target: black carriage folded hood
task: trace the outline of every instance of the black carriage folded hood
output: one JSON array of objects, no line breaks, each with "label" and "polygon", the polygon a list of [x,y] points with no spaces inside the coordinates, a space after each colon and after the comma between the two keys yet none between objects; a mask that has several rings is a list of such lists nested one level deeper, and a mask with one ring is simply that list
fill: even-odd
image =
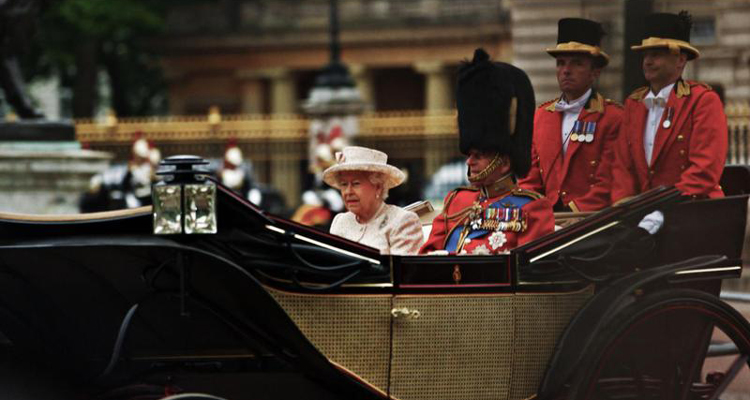
[{"label": "black carriage folded hood", "polygon": [[[109,219],[59,222],[47,222],[0,219],[0,331],[18,349],[41,362],[58,366],[78,382],[101,382],[143,367],[139,360],[165,360],[172,358],[238,357],[259,362],[271,358],[293,370],[300,371],[344,398],[380,398],[334,368],[306,339],[286,314],[253,276],[210,243],[216,235],[160,237],[152,235],[151,212],[147,211]],[[248,231],[260,229],[273,221],[222,189],[219,194],[219,231],[244,225]],[[159,368],[170,367],[159,361]]]}]

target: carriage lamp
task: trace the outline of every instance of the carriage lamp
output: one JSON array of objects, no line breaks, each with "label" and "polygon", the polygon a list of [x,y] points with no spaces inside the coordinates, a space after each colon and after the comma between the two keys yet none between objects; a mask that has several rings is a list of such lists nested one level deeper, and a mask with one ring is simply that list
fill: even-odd
[{"label": "carriage lamp", "polygon": [[153,234],[167,235],[174,234],[217,234],[216,204],[216,185],[204,177],[210,173],[205,170],[194,168],[194,166],[207,165],[207,161],[195,156],[182,155],[167,158],[160,163],[160,169],[157,175],[165,176],[165,180],[153,185],[152,191],[153,209]]}]

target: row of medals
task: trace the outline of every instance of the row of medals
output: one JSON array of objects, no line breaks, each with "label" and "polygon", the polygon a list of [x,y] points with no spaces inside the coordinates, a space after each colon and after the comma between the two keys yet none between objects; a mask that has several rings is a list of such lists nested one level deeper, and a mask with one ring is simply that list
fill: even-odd
[{"label": "row of medals", "polygon": [[[596,130],[596,122],[587,122],[579,120],[576,120],[570,134],[570,141],[575,142],[582,142],[590,143],[594,141],[594,134]],[[671,121],[674,113],[672,106],[667,109],[667,116],[662,125],[664,129],[669,129],[671,125]]]},{"label": "row of medals", "polygon": [[580,120],[576,120],[571,131],[570,137],[569,137],[572,142],[582,142],[590,143],[594,141],[594,135],[596,128],[596,122],[585,122]]}]

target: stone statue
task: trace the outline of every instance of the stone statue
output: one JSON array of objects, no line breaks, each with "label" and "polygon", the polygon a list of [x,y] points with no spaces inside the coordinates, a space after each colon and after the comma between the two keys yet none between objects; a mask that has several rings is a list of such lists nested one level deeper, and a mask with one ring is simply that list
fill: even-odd
[{"label": "stone statue", "polygon": [[39,0],[0,0],[0,85],[4,92],[6,100],[13,108],[18,116],[23,119],[35,119],[44,117],[41,113],[33,107],[23,88],[24,84],[16,56],[28,45],[28,39],[34,31],[37,18],[41,4]]}]

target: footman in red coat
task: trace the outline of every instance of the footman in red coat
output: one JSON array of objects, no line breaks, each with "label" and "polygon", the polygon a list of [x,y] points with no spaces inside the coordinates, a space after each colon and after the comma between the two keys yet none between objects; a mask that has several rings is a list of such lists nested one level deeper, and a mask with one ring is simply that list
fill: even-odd
[{"label": "footman in red coat", "polygon": [[547,49],[548,53],[556,58],[558,83],[562,94],[559,98],[543,103],[535,113],[532,153],[532,165],[527,177],[518,182],[521,187],[543,193],[558,211],[594,211],[610,206],[611,172],[617,135],[622,117],[622,107],[595,90],[593,86],[610,57],[599,47],[604,32],[600,24],[591,20],[576,18],[564,18],[558,22],[558,43],[556,47]]},{"label": "footman in red coat", "polygon": [[698,58],[701,53],[689,43],[691,17],[684,11],[679,14],[652,14],[646,18],[647,29],[641,44],[631,48],[643,52],[643,71],[649,85],[633,92],[625,101],[625,111],[618,146],[616,166],[613,170],[613,200],[623,199],[660,185],[675,185],[683,194],[697,198],[724,197],[719,182],[724,167],[728,143],[726,118],[719,96],[703,83],[683,80],[681,76],[687,62]]}]

